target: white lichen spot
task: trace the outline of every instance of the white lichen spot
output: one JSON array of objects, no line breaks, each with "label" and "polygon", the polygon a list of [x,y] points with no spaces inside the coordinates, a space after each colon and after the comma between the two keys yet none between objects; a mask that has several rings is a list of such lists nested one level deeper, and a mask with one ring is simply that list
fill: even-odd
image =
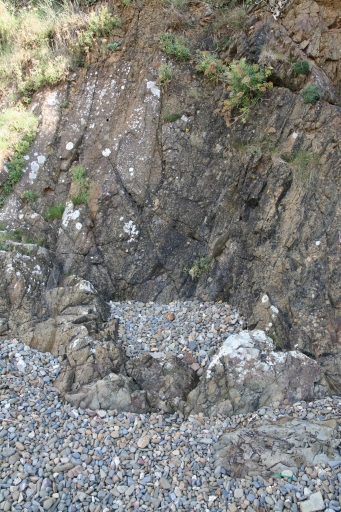
[{"label": "white lichen spot", "polygon": [[74,148],[74,144],[72,142],[68,142],[66,145],[66,150],[72,150]]},{"label": "white lichen spot", "polygon": [[90,293],[96,293],[94,288],[92,284],[88,281],[85,281],[85,280],[81,282],[80,281],[79,286],[80,290],[84,290],[89,292]]},{"label": "white lichen spot", "polygon": [[292,136],[295,140],[297,138],[299,134],[297,133],[299,132],[293,132]]},{"label": "white lichen spot", "polygon": [[53,91],[55,92],[51,92],[47,101],[47,104],[50,106],[54,106],[58,104],[57,93],[57,91]]},{"label": "white lichen spot", "polygon": [[273,305],[270,306],[270,307],[272,311],[276,314],[280,313],[279,312],[279,310]]},{"label": "white lichen spot", "polygon": [[29,160],[29,156],[27,155],[26,155],[22,158],[24,158],[24,160],[28,161]]},{"label": "white lichen spot", "polygon": [[102,155],[105,157],[107,157],[111,154],[111,150],[108,148],[106,148],[106,149],[102,151]]},{"label": "white lichen spot", "polygon": [[265,296],[264,294],[261,300],[262,300],[262,303],[265,303],[269,301],[269,297],[265,294]]},{"label": "white lichen spot", "polygon": [[31,170],[29,174],[29,178],[32,182],[33,181],[37,178],[37,174],[39,169],[39,165],[38,162],[34,161],[30,163]]},{"label": "white lichen spot", "polygon": [[134,241],[139,232],[140,231],[137,231],[136,227],[133,222],[133,221],[130,220],[129,222],[125,223],[122,230],[130,236],[130,240],[129,238],[128,243],[130,243]]},{"label": "white lichen spot", "polygon": [[321,243],[321,241],[316,241],[316,246],[319,246]]},{"label": "white lichen spot", "polygon": [[189,119],[188,118],[187,116],[183,115],[182,114],[181,120],[186,123],[187,123]]},{"label": "white lichen spot", "polygon": [[123,221],[124,219],[124,217],[120,217],[120,219],[118,220]]},{"label": "white lichen spot", "polygon": [[44,164],[46,160],[45,156],[41,155],[39,156],[38,156],[37,160],[39,164]]},{"label": "white lichen spot", "polygon": [[80,211],[78,210],[73,211],[73,204],[72,202],[68,202],[66,205],[63,215],[62,219],[62,223],[64,227],[67,227],[69,222],[72,220],[76,220],[79,216],[80,215]]},{"label": "white lichen spot", "polygon": [[156,82],[151,81],[147,81],[147,89],[149,89],[153,95],[159,98],[160,98],[160,89],[156,86]]},{"label": "white lichen spot", "polygon": [[82,229],[82,224],[78,222],[77,224],[76,222],[76,229],[78,230]]},{"label": "white lichen spot", "polygon": [[20,213],[19,218],[21,221],[24,217],[24,215],[22,214],[21,215]]},{"label": "white lichen spot", "polygon": [[134,172],[134,168],[132,167],[130,167],[129,170],[130,175],[133,176]]}]

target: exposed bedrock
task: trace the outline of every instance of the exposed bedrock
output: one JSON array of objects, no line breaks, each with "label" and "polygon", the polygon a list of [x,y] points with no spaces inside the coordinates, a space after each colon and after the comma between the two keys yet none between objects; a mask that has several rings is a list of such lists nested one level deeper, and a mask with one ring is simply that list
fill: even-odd
[{"label": "exposed bedrock", "polygon": [[[241,32],[227,52],[229,58],[242,57],[272,65],[275,88],[256,106],[245,124],[238,122],[227,128],[222,117],[214,113],[225,93],[222,88],[212,85],[196,72],[193,63],[174,63],[174,78],[165,90],[156,86],[158,65],[166,60],[159,48],[159,36],[166,28],[165,12],[152,2],[128,11],[122,23],[122,50],[115,52],[105,62],[96,54],[89,55],[90,66],[69,77],[68,81],[52,90],[44,90],[35,95],[31,109],[42,116],[40,130],[30,152],[25,175],[0,213],[0,218],[9,228],[22,227],[43,238],[48,251],[35,249],[28,257],[30,276],[38,264],[41,272],[31,284],[16,252],[0,252],[2,267],[0,293],[0,334],[14,333],[20,323],[39,332],[36,322],[49,322],[52,347],[55,331],[65,329],[58,316],[75,313],[50,310],[49,294],[57,293],[70,272],[89,282],[98,292],[98,301],[133,299],[166,302],[179,298],[196,297],[206,300],[223,300],[239,306],[249,321],[249,328],[266,330],[283,349],[296,349],[315,359],[323,370],[333,392],[341,392],[341,320],[340,231],[341,227],[340,170],[341,111],[336,85],[340,76],[339,21],[334,2],[295,1],[284,16],[275,21],[271,14],[261,9],[249,15]],[[75,164],[85,166],[90,183],[89,203],[75,207],[71,200],[73,194],[72,169]],[[315,105],[305,104],[298,92],[311,81],[324,90],[324,98]],[[212,49],[213,42],[202,27],[190,35],[191,49]],[[207,255],[208,270],[193,281],[184,268],[189,269],[200,255]],[[49,204],[67,203],[62,220],[45,221],[43,214]],[[309,76],[294,76],[289,62],[307,58],[312,70]],[[24,205],[20,197],[23,191],[33,187],[41,195],[33,206]],[[174,122],[165,122],[164,115],[170,113],[181,113],[181,118]],[[94,326],[93,310],[97,303],[85,313]]]}]

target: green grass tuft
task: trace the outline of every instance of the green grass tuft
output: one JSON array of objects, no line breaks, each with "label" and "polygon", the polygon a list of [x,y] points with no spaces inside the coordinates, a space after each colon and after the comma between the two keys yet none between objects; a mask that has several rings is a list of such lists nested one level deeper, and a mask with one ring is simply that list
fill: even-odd
[{"label": "green grass tuft", "polygon": [[295,75],[303,74],[307,74],[310,72],[310,68],[309,63],[305,60],[300,60],[295,63],[293,67]]},{"label": "green grass tuft", "polygon": [[166,112],[163,116],[163,118],[164,122],[169,123],[175,122],[176,121],[182,117],[182,114],[180,113],[168,113]]},{"label": "green grass tuft", "polygon": [[323,98],[323,93],[315,84],[311,84],[304,88],[300,93],[305,104],[315,104],[320,100]]},{"label": "green grass tuft", "polygon": [[63,204],[56,204],[56,205],[49,206],[44,216],[45,220],[49,221],[57,219],[61,219],[63,215],[65,209],[65,205]]},{"label": "green grass tuft", "polygon": [[176,36],[171,33],[165,33],[161,35],[160,41],[161,47],[164,52],[170,55],[172,55],[178,60],[183,61],[190,60],[191,56],[190,50],[188,44],[188,38],[181,36]]}]

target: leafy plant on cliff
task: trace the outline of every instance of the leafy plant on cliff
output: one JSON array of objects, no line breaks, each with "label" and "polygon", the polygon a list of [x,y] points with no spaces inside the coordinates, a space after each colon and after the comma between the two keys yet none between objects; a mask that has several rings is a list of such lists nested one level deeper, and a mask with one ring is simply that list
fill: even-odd
[{"label": "leafy plant on cliff", "polygon": [[309,104],[315,104],[320,100],[323,98],[323,94],[321,90],[314,84],[310,84],[301,91],[301,95],[304,102],[304,103]]},{"label": "leafy plant on cliff", "polygon": [[158,84],[163,85],[169,83],[173,76],[173,68],[171,64],[161,64],[158,71]]},{"label": "leafy plant on cliff", "polygon": [[202,52],[198,51],[196,55],[196,63],[197,61],[196,70],[199,72],[203,72],[205,77],[214,82],[218,82],[221,78],[223,73],[227,70],[227,66],[223,64],[221,60],[217,56],[216,54],[207,52]]},{"label": "leafy plant on cliff", "polygon": [[44,216],[45,220],[49,221],[57,219],[61,219],[63,215],[65,209],[65,205],[63,204],[54,204],[56,205],[51,205],[47,210]]},{"label": "leafy plant on cliff", "polygon": [[182,61],[189,60],[191,56],[190,50],[188,44],[188,38],[181,36],[176,36],[171,33],[163,33],[160,39],[161,49],[166,53],[174,56],[178,60]]},{"label": "leafy plant on cliff", "polygon": [[222,112],[228,125],[230,124],[232,110],[237,107],[240,113],[239,118],[245,123],[251,109],[260,99],[267,90],[272,89],[273,85],[268,79],[271,74],[271,68],[262,69],[258,64],[252,64],[247,62],[244,57],[238,61],[232,62],[224,72],[223,79],[228,85],[227,90],[229,94],[229,98],[223,102]]},{"label": "leafy plant on cliff", "polygon": [[25,190],[21,196],[21,199],[29,203],[33,203],[39,198],[39,194],[35,193],[31,190]]},{"label": "leafy plant on cliff", "polygon": [[77,188],[77,194],[71,197],[71,199],[74,205],[87,204],[89,200],[89,196],[88,194],[90,186],[89,178],[85,177],[86,171],[85,167],[79,166],[75,166],[72,172],[72,179],[75,184]]},{"label": "leafy plant on cliff", "polygon": [[208,270],[209,265],[213,258],[211,257],[207,257],[206,255],[202,254],[192,263],[191,267],[187,268],[185,267],[183,270],[184,273],[188,274],[191,278],[193,280],[200,277],[205,273],[209,271]]},{"label": "leafy plant on cliff", "polygon": [[295,75],[304,74],[308,74],[310,70],[310,68],[309,63],[305,60],[302,60],[295,62],[293,68]]},{"label": "leafy plant on cliff", "polygon": [[169,123],[175,122],[176,121],[182,117],[182,115],[181,113],[171,112],[165,112],[163,116],[163,118],[164,122]]}]

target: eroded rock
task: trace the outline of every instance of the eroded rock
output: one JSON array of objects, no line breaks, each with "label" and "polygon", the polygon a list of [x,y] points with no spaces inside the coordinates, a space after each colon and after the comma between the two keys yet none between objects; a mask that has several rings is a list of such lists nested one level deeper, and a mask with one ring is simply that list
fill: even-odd
[{"label": "eroded rock", "polygon": [[274,342],[262,331],[244,331],[228,337],[205,371],[197,387],[188,395],[187,406],[189,412],[203,412],[207,414],[213,414],[220,413],[228,415],[251,412],[270,403],[280,402],[287,398],[291,403],[301,400],[311,400],[324,397],[328,392],[329,388],[322,371],[316,362],[298,351],[279,352],[275,350]]}]

